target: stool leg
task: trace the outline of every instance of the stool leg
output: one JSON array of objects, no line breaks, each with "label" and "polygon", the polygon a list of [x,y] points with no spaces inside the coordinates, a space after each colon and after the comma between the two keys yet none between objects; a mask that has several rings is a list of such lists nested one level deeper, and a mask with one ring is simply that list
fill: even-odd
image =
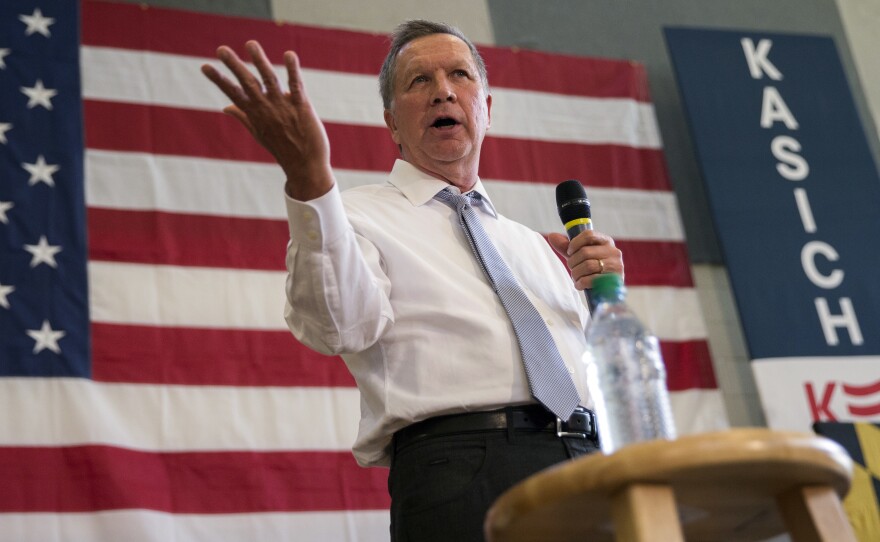
[{"label": "stool leg", "polygon": [[659,484],[632,484],[617,492],[612,498],[612,515],[617,540],[621,542],[647,542],[651,541],[674,542],[684,542],[673,490],[670,486]]},{"label": "stool leg", "polygon": [[835,491],[830,486],[811,486],[792,489],[778,496],[777,501],[783,519],[794,542],[856,542],[856,537]]}]

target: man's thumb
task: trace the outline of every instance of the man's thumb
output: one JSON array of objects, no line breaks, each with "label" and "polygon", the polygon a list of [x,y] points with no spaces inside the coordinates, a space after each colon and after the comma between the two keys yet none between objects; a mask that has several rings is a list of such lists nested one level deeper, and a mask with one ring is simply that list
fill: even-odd
[{"label": "man's thumb", "polygon": [[567,258],[567,251],[569,244],[569,240],[566,236],[559,233],[554,232],[548,234],[547,238],[549,243],[557,253],[559,253],[563,258]]}]

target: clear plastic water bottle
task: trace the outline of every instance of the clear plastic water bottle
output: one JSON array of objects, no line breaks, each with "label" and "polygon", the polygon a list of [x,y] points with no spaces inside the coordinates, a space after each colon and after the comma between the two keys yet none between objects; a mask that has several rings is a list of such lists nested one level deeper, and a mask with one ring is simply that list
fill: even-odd
[{"label": "clear plastic water bottle", "polygon": [[595,402],[601,449],[607,455],[630,443],[655,439],[675,439],[675,431],[666,383],[666,372],[657,338],[647,330],[625,302],[626,291],[620,275],[609,273],[597,277],[593,283],[592,294],[598,303],[586,333],[587,348],[584,355],[590,392]]}]

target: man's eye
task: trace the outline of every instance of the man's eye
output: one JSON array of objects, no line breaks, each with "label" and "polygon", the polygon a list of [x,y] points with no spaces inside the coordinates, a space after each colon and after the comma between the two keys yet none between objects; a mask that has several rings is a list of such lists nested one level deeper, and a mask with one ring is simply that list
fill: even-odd
[{"label": "man's eye", "polygon": [[412,83],[422,83],[427,81],[427,77],[422,75],[421,75],[414,77]]},{"label": "man's eye", "polygon": [[456,70],[452,73],[454,73],[454,75],[462,77],[469,77],[469,75],[467,71],[463,70]]}]

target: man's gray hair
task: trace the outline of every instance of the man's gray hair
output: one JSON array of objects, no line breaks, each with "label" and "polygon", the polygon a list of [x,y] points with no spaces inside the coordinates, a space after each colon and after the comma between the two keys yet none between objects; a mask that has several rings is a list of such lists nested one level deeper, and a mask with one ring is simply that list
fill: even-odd
[{"label": "man's gray hair", "polygon": [[379,86],[384,108],[390,109],[393,94],[396,69],[397,56],[406,44],[419,38],[436,34],[449,34],[462,40],[468,47],[476,64],[482,84],[488,95],[488,82],[486,66],[475,45],[456,27],[443,23],[438,23],[425,20],[409,20],[399,25],[391,34],[391,46],[381,68],[379,76]]}]

